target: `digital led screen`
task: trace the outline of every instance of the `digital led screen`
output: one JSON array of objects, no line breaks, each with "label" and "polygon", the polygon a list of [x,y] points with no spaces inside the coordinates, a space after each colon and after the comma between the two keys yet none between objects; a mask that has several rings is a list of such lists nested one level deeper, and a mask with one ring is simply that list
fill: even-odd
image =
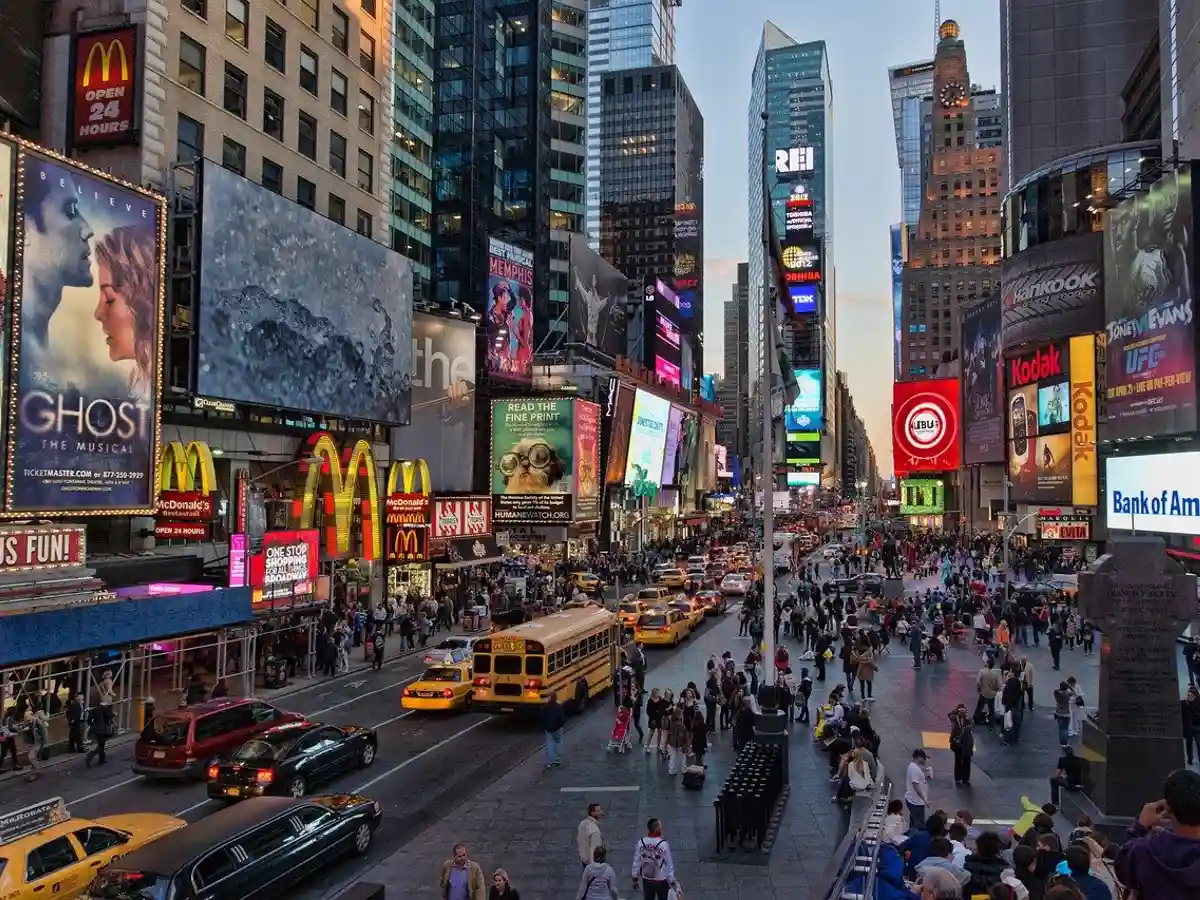
[{"label": "digital led screen", "polygon": [[813,314],[817,312],[818,294],[818,287],[813,284],[802,284],[798,285],[789,285],[788,290],[793,315]]},{"label": "digital led screen", "polygon": [[788,472],[786,475],[786,482],[788,487],[815,487],[819,486],[821,477],[820,473],[810,472]]},{"label": "digital led screen", "polygon": [[821,371],[817,369],[793,369],[798,388],[796,400],[785,409],[785,427],[790,431],[814,431],[820,428],[822,421],[822,384]]},{"label": "digital led screen", "polygon": [[641,496],[656,495],[659,487],[671,407],[670,401],[638,388],[635,396],[625,478],[625,486],[633,488],[635,494]]},{"label": "digital led screen", "polygon": [[659,278],[648,278],[645,290],[648,345],[652,359],[647,360],[648,367],[653,369],[657,375],[673,386],[682,386],[682,336],[680,302],[675,292]]},{"label": "digital led screen", "polygon": [[676,481],[676,475],[677,461],[682,431],[683,415],[683,410],[672,405],[670,411],[666,438],[665,442],[660,485],[674,485]]}]

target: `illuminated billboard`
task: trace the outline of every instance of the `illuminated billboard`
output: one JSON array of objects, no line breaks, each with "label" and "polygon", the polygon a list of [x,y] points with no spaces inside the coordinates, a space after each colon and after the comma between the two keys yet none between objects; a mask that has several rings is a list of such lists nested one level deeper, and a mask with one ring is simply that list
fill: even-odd
[{"label": "illuminated billboard", "polygon": [[493,520],[498,528],[508,524],[566,524],[572,521],[575,471],[574,408],[572,399],[546,398],[493,400],[492,417],[492,468]]},{"label": "illuminated billboard", "polygon": [[668,384],[679,388],[682,383],[683,350],[682,324],[679,297],[662,279],[649,276],[645,283],[645,304],[646,344],[648,355],[646,365]]},{"label": "illuminated billboard", "polygon": [[532,252],[489,236],[489,263],[487,289],[487,371],[491,378],[526,383],[532,378],[533,344],[533,299],[534,269]]},{"label": "illuminated billboard", "polygon": [[900,481],[900,513],[906,515],[942,515],[945,511],[945,489],[943,480],[927,478],[907,478]]},{"label": "illuminated billboard", "polygon": [[817,369],[793,369],[799,392],[794,402],[785,408],[785,428],[790,431],[819,431],[822,423],[823,393],[821,371]]},{"label": "illuminated billboard", "polygon": [[106,146],[136,141],[138,135],[141,79],[138,26],[129,25],[118,28],[79,33],[74,36],[70,70],[71,100],[68,106],[70,122],[68,131],[71,148]]},{"label": "illuminated billboard", "polygon": [[667,428],[670,417],[671,405],[669,401],[637,388],[634,404],[625,478],[625,485],[633,489],[636,496],[656,496],[659,488],[667,435]]}]

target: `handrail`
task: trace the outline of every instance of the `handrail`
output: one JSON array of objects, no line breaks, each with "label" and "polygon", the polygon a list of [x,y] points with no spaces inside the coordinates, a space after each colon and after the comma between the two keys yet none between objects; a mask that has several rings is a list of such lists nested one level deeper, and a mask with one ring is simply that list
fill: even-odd
[{"label": "handrail", "polygon": [[[870,792],[854,799],[854,807],[861,809],[861,820],[856,828],[849,829],[834,854],[836,869],[823,879],[830,886],[823,892],[818,885],[811,893],[811,900],[860,900],[873,897],[875,873],[882,844],[881,836],[886,809],[891,790],[891,784],[880,761],[878,765],[876,785]],[[848,892],[847,883],[855,876],[862,879],[863,888]]]}]

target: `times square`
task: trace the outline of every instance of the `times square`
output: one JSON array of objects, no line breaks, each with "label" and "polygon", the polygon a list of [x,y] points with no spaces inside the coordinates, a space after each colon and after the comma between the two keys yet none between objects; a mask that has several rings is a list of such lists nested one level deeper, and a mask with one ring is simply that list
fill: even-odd
[{"label": "times square", "polygon": [[[868,62],[867,90],[848,73],[846,27],[824,12],[807,25],[781,2],[743,23],[689,0],[466,2],[135,0],[118,13],[89,0],[0,13],[0,47],[21,61],[0,79],[0,291],[5,311],[0,530],[0,900],[55,896],[134,900],[235,897],[525,899],[728,895],[838,897],[1195,897],[1200,884],[1200,485],[1193,312],[1196,135],[1188,108],[1191,1],[1061,0],[1052,27],[1056,45],[1106,57],[1102,83],[1075,89],[1031,47],[1048,22],[1031,0],[1004,0],[997,23],[969,9],[874,10],[896,33],[870,39],[895,65]],[[842,174],[851,133],[834,125],[834,78],[845,110],[868,94],[900,201],[867,196]],[[736,32],[736,104],[716,92],[696,53]],[[1048,84],[1069,137],[1039,129]],[[889,208],[878,234],[858,237],[861,209]],[[740,187],[731,209],[726,185],[732,119]],[[728,217],[749,243],[728,247]]]}]

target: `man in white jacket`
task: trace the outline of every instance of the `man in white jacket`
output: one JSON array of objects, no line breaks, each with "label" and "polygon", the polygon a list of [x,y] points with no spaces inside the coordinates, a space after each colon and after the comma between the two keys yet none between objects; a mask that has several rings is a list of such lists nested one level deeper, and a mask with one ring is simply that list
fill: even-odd
[{"label": "man in white jacket", "polygon": [[635,847],[631,868],[633,888],[642,887],[644,900],[667,900],[671,888],[677,885],[670,845],[663,836],[661,822],[656,818],[650,818],[647,823],[647,835],[639,839]]},{"label": "man in white jacket", "polygon": [[580,823],[577,829],[577,848],[582,867],[585,868],[594,861],[594,854],[595,848],[603,845],[602,834],[599,823],[603,816],[602,806],[598,803],[590,803],[587,809],[587,815]]}]

